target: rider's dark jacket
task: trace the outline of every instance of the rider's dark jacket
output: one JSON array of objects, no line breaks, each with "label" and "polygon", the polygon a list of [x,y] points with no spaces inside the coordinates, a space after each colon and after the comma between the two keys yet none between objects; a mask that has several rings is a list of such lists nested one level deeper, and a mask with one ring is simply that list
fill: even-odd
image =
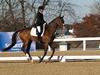
[{"label": "rider's dark jacket", "polygon": [[45,22],[43,16],[43,14],[39,12],[38,12],[36,16],[35,28],[36,27],[37,28],[37,26],[40,26],[41,31],[39,33],[38,31],[37,29],[37,33],[39,35],[41,35],[43,31],[43,25]]},{"label": "rider's dark jacket", "polygon": [[36,16],[35,28],[37,26],[43,26],[43,25],[45,22],[43,17],[43,13],[42,15],[39,11]]}]

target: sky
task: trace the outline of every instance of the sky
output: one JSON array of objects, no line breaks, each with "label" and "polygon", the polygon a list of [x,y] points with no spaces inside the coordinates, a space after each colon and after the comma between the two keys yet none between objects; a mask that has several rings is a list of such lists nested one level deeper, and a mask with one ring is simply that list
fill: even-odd
[{"label": "sky", "polygon": [[[100,1],[100,0],[62,0],[64,1],[68,1],[72,3],[73,4],[74,4],[73,8],[74,8],[77,18],[78,18],[77,21],[78,22],[82,21],[82,18],[85,17],[85,16],[90,14],[91,12],[91,8],[96,1]],[[67,19],[66,22],[67,23],[72,23],[76,21],[71,19],[65,18]]]},{"label": "sky", "polygon": [[83,17],[84,16],[90,13],[91,7],[95,2],[96,1],[100,1],[100,0],[70,0],[72,3],[78,5],[77,7],[76,5],[76,13],[80,15],[79,16]]}]

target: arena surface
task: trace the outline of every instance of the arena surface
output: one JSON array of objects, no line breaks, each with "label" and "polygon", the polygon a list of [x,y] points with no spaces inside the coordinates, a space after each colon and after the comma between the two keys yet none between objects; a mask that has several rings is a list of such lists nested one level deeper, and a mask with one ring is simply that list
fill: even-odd
[{"label": "arena surface", "polygon": [[[36,62],[31,63],[27,61],[6,61],[0,62],[0,75],[100,75],[100,60],[94,60],[90,61],[84,60],[86,61],[74,61],[62,62],[64,63],[60,62],[47,62],[49,63],[44,62],[40,63]],[[89,51],[91,50],[86,51],[78,50],[78,51],[73,50],[71,51],[65,51],[61,52],[57,51],[56,50],[55,55],[99,55],[100,53],[100,51],[98,50],[93,50]],[[3,57],[6,56],[24,56],[24,53],[20,52],[15,53],[3,52],[5,53],[0,53],[0,57],[3,56]],[[39,52],[34,52],[30,53],[33,55],[37,55],[38,56],[43,54],[43,52],[41,51],[37,51]],[[49,55],[52,53],[50,52],[47,54]]]}]

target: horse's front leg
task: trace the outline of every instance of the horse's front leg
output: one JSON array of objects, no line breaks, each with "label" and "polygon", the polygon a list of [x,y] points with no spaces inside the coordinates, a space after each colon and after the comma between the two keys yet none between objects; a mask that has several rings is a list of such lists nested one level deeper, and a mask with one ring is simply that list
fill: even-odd
[{"label": "horse's front leg", "polygon": [[44,56],[43,54],[42,59],[41,57],[39,63],[42,62],[47,53],[48,47],[48,43],[44,45],[45,49],[44,50]]},{"label": "horse's front leg", "polygon": [[52,43],[50,44],[49,44],[52,50],[53,50],[51,55],[48,60],[49,62],[53,56],[55,52],[55,48],[54,48]]}]

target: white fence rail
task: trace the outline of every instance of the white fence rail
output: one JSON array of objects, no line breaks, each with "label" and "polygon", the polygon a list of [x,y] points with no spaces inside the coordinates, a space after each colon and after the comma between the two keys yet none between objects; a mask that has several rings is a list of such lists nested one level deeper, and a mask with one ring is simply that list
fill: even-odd
[{"label": "white fence rail", "polygon": [[67,41],[65,42],[70,41],[82,41],[83,43],[83,51],[87,50],[86,49],[86,41],[93,41],[100,40],[100,37],[88,37],[84,38],[65,38],[61,39],[61,38],[53,40],[56,42]]},{"label": "white fence rail", "polygon": [[[87,60],[85,59],[89,60],[93,60],[98,59],[100,60],[100,55],[91,55],[85,56],[87,55],[83,55],[79,56],[53,56],[51,60],[52,61],[66,62],[66,60]],[[0,61],[27,61],[27,57],[0,57]],[[33,61],[39,61],[40,59],[40,58],[36,56],[32,56]],[[45,56],[43,61],[48,61],[48,60],[50,56]]]}]

